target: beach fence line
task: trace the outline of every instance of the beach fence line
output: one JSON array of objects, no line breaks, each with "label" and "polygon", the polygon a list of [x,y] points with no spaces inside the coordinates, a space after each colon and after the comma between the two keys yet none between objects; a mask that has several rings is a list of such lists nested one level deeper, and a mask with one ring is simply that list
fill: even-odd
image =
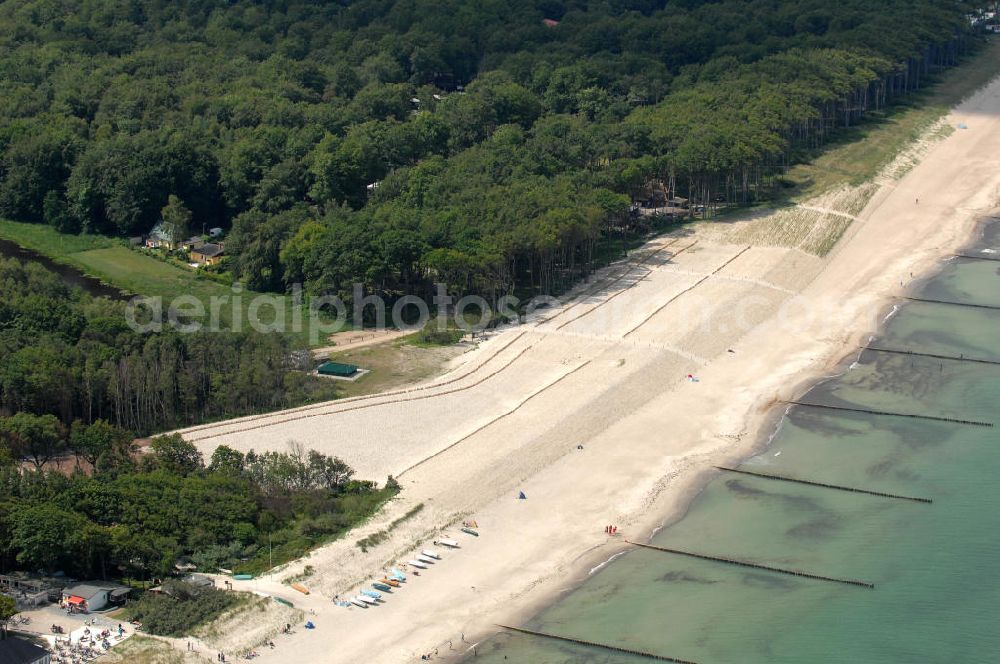
[{"label": "beach fence line", "polygon": [[796,401],[788,401],[784,403],[798,406],[838,411],[885,416],[919,419],[983,427],[994,427],[993,423],[938,416],[875,410],[871,409],[811,403]]},{"label": "beach fence line", "polygon": [[861,347],[862,350],[891,354],[896,354],[936,359],[978,363],[993,365],[1000,365],[1000,361],[962,356],[955,356],[920,352],[902,349],[891,349],[872,346]]},{"label": "beach fence line", "polygon": [[869,589],[874,589],[874,583],[862,580],[837,578],[790,569],[775,567],[751,561],[715,556],[639,543],[626,540],[628,544],[657,551],[710,561],[723,563],[805,578],[862,587]]},{"label": "beach fence line", "polygon": [[955,257],[962,258],[994,262],[1000,262],[1000,258],[996,258],[984,256],[980,256],[965,254],[955,254]]},{"label": "beach fence line", "polygon": [[577,372],[590,365],[593,360],[587,360],[531,394],[511,409],[491,419],[479,427],[443,448],[411,465],[398,473],[395,477],[400,478],[414,469],[443,454],[482,431],[516,412],[532,400]]},{"label": "beach fence line", "polygon": [[908,296],[903,298],[910,301],[925,303],[946,305],[993,310],[1000,310],[1000,305],[992,305],[943,300]]},{"label": "beach fence line", "polygon": [[571,637],[558,635],[527,629],[498,624],[497,626],[504,629],[533,636],[551,639],[628,654],[655,660],[683,664],[696,664],[695,662],[638,650]]},{"label": "beach fence line", "polygon": [[[669,242],[649,252],[639,260],[629,262],[631,263],[622,273],[605,283],[599,283],[580,294],[573,305],[565,308],[560,312],[540,322],[547,323],[570,311],[574,307],[583,303],[584,299],[602,290],[610,288],[623,279],[636,268],[641,267],[648,261],[678,242],[681,238],[674,238]],[[555,329],[558,330],[591,313],[633,287],[641,281],[641,277],[628,286],[604,299],[593,307],[582,312],[559,324]],[[674,257],[694,244],[683,248],[673,254]]]},{"label": "beach fence line", "polygon": [[[702,284],[717,274],[752,248],[752,246],[748,245],[731,257],[708,274],[702,277],[686,288],[676,294],[651,313],[645,317],[636,325],[622,335],[623,339],[630,336],[676,300],[695,289]],[[697,240],[693,243],[676,252],[675,256],[697,244]]]},{"label": "beach fence line", "polygon": [[717,470],[761,478],[837,490],[893,499],[932,504],[932,499],[927,498],[907,496],[852,487],[837,485],[790,477],[751,471],[721,466],[715,466]]}]

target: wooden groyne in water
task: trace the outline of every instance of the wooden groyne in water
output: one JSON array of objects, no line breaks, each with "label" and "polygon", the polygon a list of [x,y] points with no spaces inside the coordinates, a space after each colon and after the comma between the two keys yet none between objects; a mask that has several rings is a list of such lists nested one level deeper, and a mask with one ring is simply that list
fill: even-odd
[{"label": "wooden groyne in water", "polygon": [[971,303],[924,298],[912,297],[908,297],[902,298],[911,301],[925,303],[946,305],[993,310],[1000,310],[1000,305],[994,305]]},{"label": "wooden groyne in water", "polygon": [[969,259],[986,261],[995,262],[1000,262],[1000,258],[996,258],[985,256],[979,256],[964,254],[956,254],[955,257],[960,258],[964,258]]},{"label": "wooden groyne in water", "polygon": [[796,401],[785,402],[791,405],[847,412],[885,416],[919,419],[983,427],[993,427],[993,422],[987,422],[967,420],[937,416],[874,410],[861,408],[810,403]]},{"label": "wooden groyne in water", "polygon": [[732,473],[736,473],[760,478],[800,484],[836,490],[894,499],[931,504],[933,499],[900,495],[852,487],[831,484],[783,476],[763,473],[720,466],[714,466],[719,470]]},{"label": "wooden groyne in water", "polygon": [[570,637],[503,625],[497,625],[498,627],[515,632],[592,647],[628,654],[655,660],[675,663],[680,664],[696,664],[695,662],[637,650]]},{"label": "wooden groyne in water", "polygon": [[805,578],[874,589],[874,583],[861,580],[837,578],[790,569],[775,567],[754,562],[709,555],[633,542],[626,540],[629,544],[640,547],[678,555],[756,569]]},{"label": "wooden groyne in water", "polygon": [[994,365],[1000,365],[1000,361],[977,358],[967,357],[963,355],[959,356],[955,356],[927,353],[901,349],[890,349],[871,346],[862,347],[862,350],[891,354],[895,354],[936,359],[987,364]]}]

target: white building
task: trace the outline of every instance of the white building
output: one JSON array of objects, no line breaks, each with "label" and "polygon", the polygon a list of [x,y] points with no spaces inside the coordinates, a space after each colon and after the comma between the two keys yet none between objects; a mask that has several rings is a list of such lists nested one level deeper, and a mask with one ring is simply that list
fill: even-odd
[{"label": "white building", "polygon": [[131,589],[125,586],[97,581],[93,581],[64,589],[62,593],[62,605],[68,608],[74,608],[83,612],[99,611],[106,608],[110,605],[118,604],[124,601]]}]

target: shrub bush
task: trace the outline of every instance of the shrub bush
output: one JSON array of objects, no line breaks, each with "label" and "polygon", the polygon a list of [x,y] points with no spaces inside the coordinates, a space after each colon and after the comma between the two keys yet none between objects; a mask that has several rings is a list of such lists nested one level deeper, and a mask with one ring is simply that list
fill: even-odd
[{"label": "shrub bush", "polygon": [[213,588],[201,588],[178,580],[167,580],[162,586],[162,592],[156,593],[146,592],[141,599],[127,608],[126,613],[127,618],[142,623],[142,629],[148,633],[164,636],[179,637],[190,633],[199,626],[215,618],[241,601],[239,594],[226,592]]}]

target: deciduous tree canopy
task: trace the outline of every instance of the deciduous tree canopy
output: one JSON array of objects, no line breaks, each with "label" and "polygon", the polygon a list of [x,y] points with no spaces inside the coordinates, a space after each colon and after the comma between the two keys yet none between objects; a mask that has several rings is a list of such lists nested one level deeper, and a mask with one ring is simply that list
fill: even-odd
[{"label": "deciduous tree canopy", "polygon": [[0,214],[73,230],[128,235],[145,232],[162,216],[180,220],[173,196],[191,213],[193,227],[233,226],[229,267],[254,287],[280,290],[300,280],[313,292],[345,293],[352,281],[386,293],[421,292],[432,281],[445,281],[456,291],[488,294],[563,287],[590,267],[603,242],[638,225],[627,208],[650,179],[666,182],[668,192],[707,206],[756,199],[799,148],[818,145],[838,126],[849,125],[915,87],[930,70],[953,63],[970,44],[966,13],[974,3],[945,0],[721,0],[483,0],[395,0],[255,2],[134,2],[127,0],[5,0],[0,12]]},{"label": "deciduous tree canopy", "polygon": [[[22,471],[9,462],[0,467],[0,573],[11,569],[63,571],[83,577],[122,575],[145,578],[170,574],[179,559],[193,560],[202,570],[213,571],[219,566],[259,570],[305,553],[309,548],[364,518],[399,490],[391,480],[380,490],[373,483],[352,480],[353,471],[341,461],[293,444],[291,453],[242,454],[220,447],[207,469],[195,447],[175,435],[155,439],[146,455],[123,457],[117,465],[98,466],[90,475],[78,472],[68,476],[51,470]],[[94,432],[74,428],[74,439],[109,436],[107,425],[94,425]]]},{"label": "deciduous tree canopy", "polygon": [[[203,332],[185,335],[168,326],[162,333],[141,334],[128,327],[123,303],[90,297],[39,266],[0,259],[0,413],[14,416],[0,419],[0,439],[7,440],[15,458],[27,458],[40,467],[67,445],[91,465],[114,461],[129,453],[118,426],[140,435],[206,420],[241,415],[335,397],[335,386],[295,370],[292,360],[297,349],[284,335],[251,332]],[[76,419],[90,427],[68,429]]]}]

